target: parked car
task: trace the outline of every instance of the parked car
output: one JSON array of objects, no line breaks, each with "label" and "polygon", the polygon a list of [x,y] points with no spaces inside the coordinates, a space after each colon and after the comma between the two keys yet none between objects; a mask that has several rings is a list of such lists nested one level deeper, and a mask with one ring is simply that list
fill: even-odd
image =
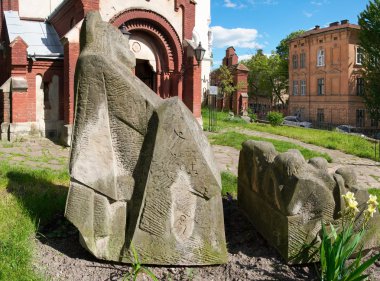
[{"label": "parked car", "polygon": [[301,127],[310,128],[312,127],[312,123],[306,121],[302,121],[296,116],[285,116],[284,119],[283,124],[286,125],[293,126],[297,126]]},{"label": "parked car", "polygon": [[374,139],[379,140],[380,140],[380,132],[378,132],[374,134],[373,137]]},{"label": "parked car", "polygon": [[356,131],[356,128],[350,125],[340,125],[336,127],[337,131],[342,132],[348,133],[352,133]]}]

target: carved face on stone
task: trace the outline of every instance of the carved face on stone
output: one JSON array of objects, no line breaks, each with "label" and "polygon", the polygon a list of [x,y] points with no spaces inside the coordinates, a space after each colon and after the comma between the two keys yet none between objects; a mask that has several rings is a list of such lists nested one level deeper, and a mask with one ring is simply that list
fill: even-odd
[{"label": "carved face on stone", "polygon": [[80,43],[81,52],[92,53],[98,53],[109,54],[108,58],[117,58],[116,63],[120,63],[130,68],[135,67],[135,57],[133,53],[129,48],[129,40],[115,27],[102,21],[99,12],[90,12],[85,19],[81,30]]}]

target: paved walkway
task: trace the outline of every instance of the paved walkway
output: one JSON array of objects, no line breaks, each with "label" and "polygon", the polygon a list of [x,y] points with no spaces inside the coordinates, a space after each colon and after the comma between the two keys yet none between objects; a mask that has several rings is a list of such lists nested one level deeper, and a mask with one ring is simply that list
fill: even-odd
[{"label": "paved walkway", "polygon": [[[337,150],[333,150],[317,146],[311,144],[307,144],[297,140],[281,136],[260,132],[248,130],[242,130],[238,132],[248,135],[286,141],[293,143],[311,150],[329,154],[333,159],[332,163],[328,163],[329,171],[332,172],[343,166],[349,166],[353,168],[357,176],[359,186],[366,188],[380,188],[380,163],[375,161],[347,154]],[[233,148],[229,147],[215,145],[214,147],[215,157],[220,170],[225,170],[230,171],[236,175],[237,175],[237,170],[239,154],[239,151]]]},{"label": "paved walkway", "polygon": [[[70,149],[55,144],[49,140],[41,138],[39,139],[26,139],[12,143],[6,142],[0,142],[0,159],[6,160],[11,164],[15,164],[20,163],[35,168],[49,168],[58,170],[67,168]],[[239,132],[249,135],[262,137],[291,142],[309,149],[329,154],[332,158],[333,162],[329,164],[330,173],[343,166],[352,166],[357,175],[359,185],[363,187],[380,188],[380,163],[367,159],[361,158],[338,151],[324,148],[309,144],[304,143],[300,141],[281,136],[265,133],[247,130],[243,130]],[[239,155],[239,151],[231,147],[215,145],[213,148],[218,167],[221,171],[228,170],[237,176],[237,171]]]}]

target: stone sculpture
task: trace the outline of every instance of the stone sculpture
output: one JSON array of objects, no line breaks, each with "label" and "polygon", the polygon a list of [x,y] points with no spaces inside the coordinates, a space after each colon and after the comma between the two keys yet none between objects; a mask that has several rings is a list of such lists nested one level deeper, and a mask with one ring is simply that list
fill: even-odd
[{"label": "stone sculpture", "polygon": [[79,230],[81,244],[99,259],[130,262],[129,250],[133,245],[138,253],[142,263],[162,265],[203,265],[227,263],[227,256],[221,195],[221,180],[215,164],[211,148],[199,125],[188,109],[178,98],[162,99],[131,73],[136,61],[127,47],[129,42],[118,29],[102,21],[98,12],[90,12],[84,20],[80,40],[81,50],[75,74],[75,82],[77,102],[70,165],[71,180],[65,215]]},{"label": "stone sculpture", "polygon": [[[321,221],[330,222],[336,225],[340,223],[341,212],[345,207],[342,195],[349,191],[354,192],[359,203],[365,203],[368,198],[367,191],[358,189],[354,170],[347,168],[340,168],[333,174],[329,174],[327,168],[327,161],[323,158],[313,158],[307,162],[298,150],[290,150],[284,153],[277,153],[274,147],[271,143],[255,141],[246,141],[240,153],[238,172],[238,205],[248,217],[255,227],[270,244],[275,247],[288,263],[306,263],[319,257],[311,255],[315,248],[306,246],[317,246],[321,227]],[[378,246],[380,241],[380,234],[373,235],[375,231],[368,231],[365,239],[367,247]],[[380,226],[380,215],[371,220],[373,230]]]}]

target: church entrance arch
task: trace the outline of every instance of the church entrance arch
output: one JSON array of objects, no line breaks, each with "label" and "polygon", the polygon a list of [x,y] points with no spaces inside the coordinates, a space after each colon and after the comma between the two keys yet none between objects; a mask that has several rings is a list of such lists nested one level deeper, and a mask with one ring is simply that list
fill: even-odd
[{"label": "church entrance arch", "polygon": [[153,70],[153,68],[149,60],[140,59],[136,59],[135,75],[141,80],[150,88],[154,91],[156,91],[156,87],[155,78],[156,74]]},{"label": "church entrance arch", "polygon": [[180,39],[172,25],[162,16],[151,11],[135,9],[123,11],[111,19],[110,23],[119,28],[123,27],[131,33],[130,40],[130,48],[135,54],[137,61],[135,72],[137,76],[147,84],[154,91],[163,98],[174,96],[178,96],[182,97],[182,80],[181,71],[183,63],[183,51]]}]

